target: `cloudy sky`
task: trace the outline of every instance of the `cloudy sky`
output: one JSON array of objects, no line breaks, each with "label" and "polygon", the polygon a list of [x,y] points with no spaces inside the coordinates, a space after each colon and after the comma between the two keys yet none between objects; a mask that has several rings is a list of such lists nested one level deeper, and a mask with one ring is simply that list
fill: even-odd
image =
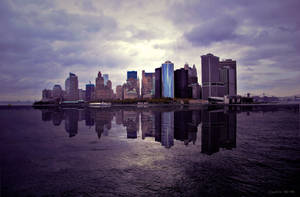
[{"label": "cloudy sky", "polygon": [[110,0],[104,1],[94,0],[0,0],[0,81],[1,89],[0,100],[37,100],[41,98],[41,91],[45,88],[52,88],[54,84],[61,84],[64,89],[64,82],[69,72],[73,72],[79,76],[80,88],[84,88],[89,81],[94,81],[98,71],[109,74],[114,87],[124,82],[126,78],[126,70],[133,70],[151,72],[165,61],[170,60],[175,64],[175,68],[181,68],[186,62],[191,65],[195,64],[198,71],[199,81],[201,85],[201,55],[212,53],[222,59],[229,58],[237,60],[238,70],[238,93],[242,95],[248,92],[255,94],[263,94],[281,96],[300,94],[300,0],[206,0],[188,1],[180,0],[166,1],[162,0],[140,1]]}]

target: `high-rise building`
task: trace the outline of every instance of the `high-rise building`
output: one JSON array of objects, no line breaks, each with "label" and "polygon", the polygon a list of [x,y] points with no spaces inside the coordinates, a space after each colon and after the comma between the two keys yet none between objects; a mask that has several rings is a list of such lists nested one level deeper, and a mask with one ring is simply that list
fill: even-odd
[{"label": "high-rise building", "polygon": [[207,99],[210,97],[223,97],[224,95],[224,84],[220,79],[220,72],[219,57],[215,56],[212,54],[209,54],[201,56],[202,68],[202,97],[203,99]]},{"label": "high-rise building", "polygon": [[152,98],[154,96],[155,90],[155,85],[154,87],[155,83],[152,81],[155,81],[155,74],[153,73],[146,73],[143,69],[142,74],[142,85],[141,94],[142,98]]},{"label": "high-rise building", "polygon": [[94,94],[95,88],[94,84],[89,83],[91,84],[86,84],[86,94],[85,98],[86,96],[86,101],[90,101],[93,100],[92,95]]},{"label": "high-rise building", "polygon": [[161,82],[161,68],[156,68],[155,71],[155,98],[161,98],[162,94],[162,90],[161,85],[162,87]]},{"label": "high-rise building", "polygon": [[67,78],[65,82],[66,98],[65,98],[66,100],[75,101],[79,99],[78,82],[78,78],[75,74],[71,73],[69,73],[69,77]]},{"label": "high-rise building", "polygon": [[161,70],[162,82],[162,97],[169,98],[174,98],[174,64],[170,61],[166,61],[166,62],[162,64]]},{"label": "high-rise building", "polygon": [[123,98],[123,87],[120,85],[119,84],[116,88],[116,98],[122,100]]},{"label": "high-rise building", "polygon": [[188,70],[187,70],[183,68],[175,70],[174,75],[174,87],[175,97],[178,98],[188,98],[190,97],[189,92],[190,92],[188,86]]},{"label": "high-rise building", "polygon": [[106,86],[109,79],[109,75],[107,74],[103,74],[104,84]]},{"label": "high-rise building", "polygon": [[232,96],[237,95],[237,78],[236,65],[236,61],[234,61],[231,59],[227,59],[223,61],[221,61],[219,62],[221,69],[220,74],[220,78],[222,82],[223,82],[225,87],[225,91],[224,94],[227,95]]},{"label": "high-rise building", "polygon": [[108,100],[113,98],[113,94],[112,85],[110,80],[107,81],[107,85],[104,84],[104,78],[103,78],[101,73],[99,70],[98,75],[95,81],[96,81],[95,95],[95,99],[98,100]]},{"label": "high-rise building", "polygon": [[127,79],[126,84],[123,85],[123,90],[124,94],[123,95],[124,99],[134,99],[139,98],[140,92],[139,78],[137,76],[137,71],[128,71],[127,74]]},{"label": "high-rise building", "polygon": [[81,100],[85,101],[86,99],[86,91],[85,90],[79,89],[79,100]]},{"label": "high-rise building", "polygon": [[60,85],[56,84],[56,86],[55,84],[52,91],[52,95],[54,99],[61,99],[63,95],[63,93],[62,89]]},{"label": "high-rise building", "polygon": [[137,71],[127,71],[127,80],[131,78],[138,80],[137,79]]},{"label": "high-rise building", "polygon": [[184,65],[184,69],[188,71],[188,85],[198,83],[197,71],[195,65],[193,65],[192,69],[187,63]]}]

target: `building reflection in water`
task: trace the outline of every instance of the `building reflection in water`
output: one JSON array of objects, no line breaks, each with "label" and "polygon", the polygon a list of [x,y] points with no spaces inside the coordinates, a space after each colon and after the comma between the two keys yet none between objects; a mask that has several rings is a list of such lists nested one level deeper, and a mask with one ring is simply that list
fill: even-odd
[{"label": "building reflection in water", "polygon": [[137,134],[139,127],[139,112],[137,111],[125,111],[124,109],[123,114],[123,124],[126,128],[127,134],[127,138],[137,138]]},{"label": "building reflection in water", "polygon": [[236,147],[236,113],[224,113],[223,109],[221,110],[207,111],[203,111],[202,118],[202,148],[201,152],[210,155],[219,151],[220,148],[231,149]]},{"label": "building reflection in water", "polygon": [[79,111],[75,109],[66,109],[65,111],[64,109],[65,117],[65,129],[68,134],[69,132],[69,137],[72,137],[76,135],[78,131],[78,125],[79,115]]},{"label": "building reflection in water", "polygon": [[[163,146],[170,149],[174,144],[174,139],[182,142],[186,145],[193,144],[198,144],[201,148],[201,153],[210,155],[219,151],[223,148],[226,149],[231,149],[236,147],[236,125],[237,123],[236,112],[222,109],[218,110],[163,110],[155,108],[153,109],[111,110],[97,110],[87,109],[83,110],[71,109],[58,110],[42,109],[42,121],[52,121],[53,125],[60,126],[63,119],[65,122],[65,129],[69,136],[72,137],[78,133],[78,121],[85,121],[85,125],[89,127],[95,126],[96,133],[99,139],[103,136],[107,136],[112,126],[112,121],[115,116],[115,124],[122,125],[126,128],[127,138],[134,139],[138,137],[139,127],[141,123],[141,137],[143,140],[148,137],[153,138]],[[198,131],[199,125],[201,126],[201,131]],[[201,140],[197,141],[197,135]]]},{"label": "building reflection in water", "polygon": [[100,139],[103,132],[104,136],[108,136],[108,132],[111,128],[111,122],[113,118],[113,112],[107,111],[95,111],[97,110],[93,111],[93,114],[95,118],[95,130],[99,139]]}]

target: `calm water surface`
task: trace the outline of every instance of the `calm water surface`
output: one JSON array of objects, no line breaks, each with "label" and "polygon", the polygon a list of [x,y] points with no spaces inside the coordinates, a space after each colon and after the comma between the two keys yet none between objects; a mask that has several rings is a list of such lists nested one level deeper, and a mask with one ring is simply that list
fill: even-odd
[{"label": "calm water surface", "polygon": [[160,107],[162,108],[114,108],[81,110],[75,109],[33,109],[29,107],[19,108],[0,108],[0,152],[1,156],[0,193],[3,197],[10,196],[299,196],[300,176],[300,116],[298,108],[271,108],[257,107],[245,109],[213,109]]}]

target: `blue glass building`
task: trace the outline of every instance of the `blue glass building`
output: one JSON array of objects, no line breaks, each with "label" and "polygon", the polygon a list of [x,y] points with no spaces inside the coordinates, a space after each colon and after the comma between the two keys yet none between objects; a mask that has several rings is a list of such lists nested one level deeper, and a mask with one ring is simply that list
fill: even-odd
[{"label": "blue glass building", "polygon": [[109,78],[108,74],[103,74],[104,83],[105,87],[107,84],[107,80],[108,82]]},{"label": "blue glass building", "polygon": [[127,80],[131,78],[138,80],[137,79],[137,71],[127,71]]},{"label": "blue glass building", "polygon": [[174,98],[174,65],[171,61],[167,61],[163,64],[162,65],[161,69],[162,83],[162,97]]}]

